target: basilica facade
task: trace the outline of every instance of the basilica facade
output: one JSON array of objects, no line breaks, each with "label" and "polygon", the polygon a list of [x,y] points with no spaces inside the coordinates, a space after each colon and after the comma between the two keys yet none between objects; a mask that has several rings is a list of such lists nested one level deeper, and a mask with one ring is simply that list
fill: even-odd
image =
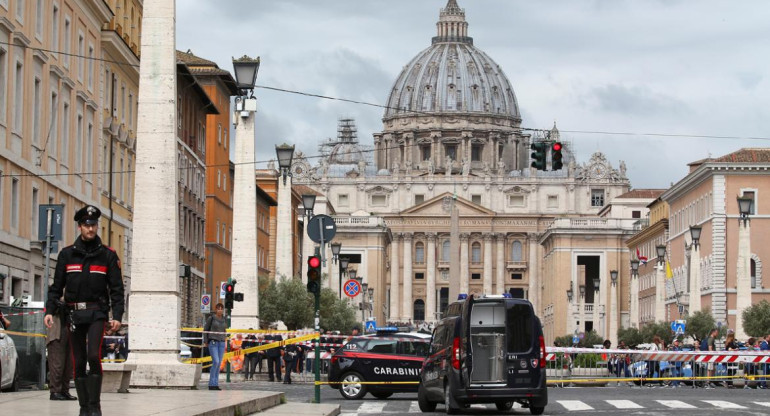
[{"label": "basilica facade", "polygon": [[[353,120],[339,120],[338,137],[322,144],[323,159],[313,164],[301,154],[296,155],[292,167],[294,185],[306,185],[321,195],[315,204],[334,217],[338,227],[335,240],[342,243],[341,257],[350,259],[349,271],[340,271],[337,264],[328,262],[326,284],[344,296],[340,282],[354,275],[361,276],[371,290],[372,309],[362,313],[380,322],[435,321],[458,294],[508,294],[530,300],[547,328],[548,339],[562,335],[579,325],[584,329],[602,327],[602,333],[622,320],[629,293],[617,292],[618,306],[613,316],[603,307],[599,322],[590,324],[585,304],[567,307],[566,289],[583,285],[592,288],[593,277],[601,275],[604,288],[611,268],[627,273],[616,255],[627,251],[620,238],[605,238],[608,234],[621,235],[631,232],[633,221],[605,219],[609,203],[631,189],[622,161],[617,168],[598,152],[586,161],[576,160],[570,142],[564,142],[564,169],[540,171],[530,167],[530,145],[537,141],[561,141],[556,125],[549,130],[524,129],[514,89],[500,66],[475,46],[464,11],[452,0],[441,10],[432,44],[408,62],[388,93],[382,131],[374,134],[374,146],[361,145]],[[608,289],[601,296],[587,295],[586,301],[609,304]],[[311,252],[312,244],[305,238],[303,253]],[[641,212],[649,201],[637,202]]]}]

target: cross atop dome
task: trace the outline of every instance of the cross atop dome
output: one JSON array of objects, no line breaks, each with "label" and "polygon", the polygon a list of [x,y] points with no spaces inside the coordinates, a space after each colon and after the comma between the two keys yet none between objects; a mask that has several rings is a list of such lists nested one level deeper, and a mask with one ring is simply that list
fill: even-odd
[{"label": "cross atop dome", "polygon": [[465,19],[465,13],[464,9],[460,8],[456,0],[448,0],[446,7],[440,10],[440,18],[437,24],[437,36],[432,39],[432,44],[449,42],[458,43],[464,43],[473,44],[472,38],[468,36],[468,24]]}]

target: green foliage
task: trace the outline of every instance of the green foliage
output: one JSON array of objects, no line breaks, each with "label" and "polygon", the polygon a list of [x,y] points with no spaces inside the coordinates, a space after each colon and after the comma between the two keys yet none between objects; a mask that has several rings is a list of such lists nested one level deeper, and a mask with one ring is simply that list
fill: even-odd
[{"label": "green foliage", "polygon": [[[585,334],[583,338],[578,343],[577,347],[582,348],[592,348],[596,345],[600,345],[603,344],[604,340],[603,338],[599,336],[596,332],[592,330]],[[555,342],[561,347],[573,347],[572,340],[573,335],[568,334],[563,336],[555,338]]]},{"label": "green foliage", "polygon": [[711,313],[710,309],[707,308],[696,312],[688,316],[685,331],[685,335],[689,336],[695,341],[700,341],[708,336],[709,331],[717,327],[716,323]]},{"label": "green foliage", "polygon": [[320,326],[325,330],[339,331],[343,333],[349,333],[352,327],[357,323],[356,316],[356,311],[346,299],[340,300],[337,291],[327,288],[322,288],[320,298]]},{"label": "green foliage", "polygon": [[575,357],[573,362],[573,366],[577,368],[595,368],[598,366],[597,363],[602,360],[601,354],[592,354],[579,354]]},{"label": "green foliage", "polygon": [[618,342],[620,343],[621,341],[625,343],[628,348],[634,348],[638,345],[644,342],[641,332],[636,328],[630,327],[628,328],[622,328],[618,330]]},{"label": "green foliage", "polygon": [[744,330],[749,336],[756,337],[763,337],[768,334],[770,334],[770,302],[763,300],[745,309],[742,314],[742,319]]},{"label": "green foliage", "polygon": [[664,322],[653,322],[647,324],[642,327],[640,331],[642,338],[643,342],[647,343],[651,343],[655,335],[659,336],[664,342],[669,343],[674,335],[671,329],[671,324]]}]

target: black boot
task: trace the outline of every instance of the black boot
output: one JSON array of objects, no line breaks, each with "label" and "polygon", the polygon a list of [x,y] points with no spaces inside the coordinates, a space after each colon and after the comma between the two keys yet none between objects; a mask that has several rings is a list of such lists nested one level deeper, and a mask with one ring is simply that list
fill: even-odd
[{"label": "black boot", "polygon": [[79,402],[80,407],[80,411],[79,416],[89,416],[89,398],[88,389],[87,385],[88,379],[87,377],[80,377],[74,379],[77,394],[77,398]]},{"label": "black boot", "polygon": [[100,397],[102,385],[102,374],[90,374],[87,380],[88,394],[90,411],[89,416],[100,416],[102,415],[100,407]]}]

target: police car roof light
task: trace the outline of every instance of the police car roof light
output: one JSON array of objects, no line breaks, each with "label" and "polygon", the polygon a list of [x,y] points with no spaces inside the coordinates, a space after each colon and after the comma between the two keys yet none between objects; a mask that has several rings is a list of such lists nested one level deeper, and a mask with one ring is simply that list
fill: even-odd
[{"label": "police car roof light", "polygon": [[458,295],[458,300],[463,300],[467,299],[468,295],[465,293],[461,293],[459,294]]},{"label": "police car roof light", "polygon": [[377,327],[375,328],[376,332],[381,333],[393,333],[398,332],[398,328],[393,326],[389,326],[387,327]]},{"label": "police car roof light", "polygon": [[503,296],[503,298],[513,298],[513,296],[509,293],[505,293],[501,296]]}]

